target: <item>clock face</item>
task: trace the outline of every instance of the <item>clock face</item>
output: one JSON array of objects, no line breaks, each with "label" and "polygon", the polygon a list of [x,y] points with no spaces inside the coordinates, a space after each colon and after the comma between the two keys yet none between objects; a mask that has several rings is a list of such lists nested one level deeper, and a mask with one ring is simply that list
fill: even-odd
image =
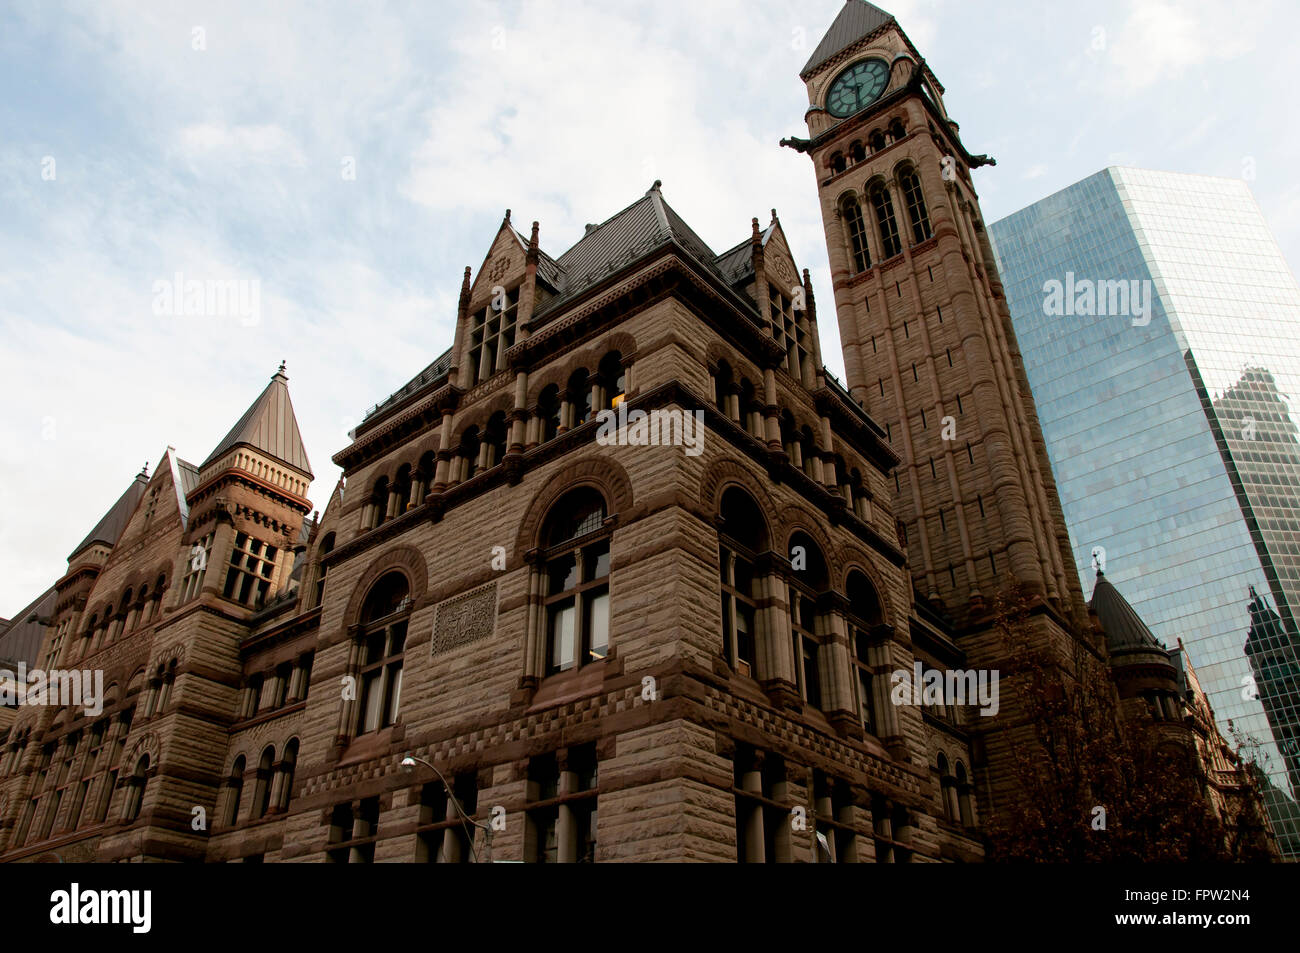
[{"label": "clock face", "polygon": [[883,60],[869,59],[850,66],[839,75],[832,84],[827,100],[827,108],[832,115],[838,118],[845,118],[865,108],[877,100],[884,90],[889,76],[889,68]]}]

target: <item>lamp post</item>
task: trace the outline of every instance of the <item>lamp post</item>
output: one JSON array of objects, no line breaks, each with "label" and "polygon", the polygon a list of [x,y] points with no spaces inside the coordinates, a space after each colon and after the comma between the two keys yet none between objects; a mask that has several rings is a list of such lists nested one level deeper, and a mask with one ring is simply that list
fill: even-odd
[{"label": "lamp post", "polygon": [[[437,767],[427,760],[413,756],[408,753],[400,763],[401,767],[408,771],[414,768],[417,763],[422,764],[433,771],[443,785],[451,804],[460,816],[463,827],[467,825],[480,829],[484,832],[484,863],[492,863],[491,846],[492,830],[489,825],[472,820],[464,810],[452,787]],[[474,847],[474,836],[466,829],[471,856],[475,863],[479,863]]]}]

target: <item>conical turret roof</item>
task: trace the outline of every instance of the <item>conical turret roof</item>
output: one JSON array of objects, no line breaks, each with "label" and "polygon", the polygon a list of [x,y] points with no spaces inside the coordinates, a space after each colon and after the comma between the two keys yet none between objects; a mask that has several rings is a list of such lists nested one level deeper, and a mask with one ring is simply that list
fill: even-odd
[{"label": "conical turret roof", "polygon": [[263,392],[204,462],[203,470],[236,446],[247,446],[296,469],[311,479],[312,473],[287,387],[288,380],[282,364]]}]

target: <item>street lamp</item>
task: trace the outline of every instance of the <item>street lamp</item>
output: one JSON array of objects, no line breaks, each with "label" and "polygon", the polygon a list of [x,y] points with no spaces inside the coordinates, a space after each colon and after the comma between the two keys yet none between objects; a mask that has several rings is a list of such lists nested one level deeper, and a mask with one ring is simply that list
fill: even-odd
[{"label": "street lamp", "polygon": [[415,767],[417,763],[425,765],[435,773],[443,785],[449,799],[460,816],[469,844],[471,856],[475,863],[479,863],[474,847],[474,838],[469,831],[467,825],[480,829],[484,832],[485,863],[492,863],[491,846],[492,829],[489,825],[473,820],[464,810],[452,787],[437,767],[427,760],[413,756],[408,753],[399,764],[402,768],[409,771]]}]

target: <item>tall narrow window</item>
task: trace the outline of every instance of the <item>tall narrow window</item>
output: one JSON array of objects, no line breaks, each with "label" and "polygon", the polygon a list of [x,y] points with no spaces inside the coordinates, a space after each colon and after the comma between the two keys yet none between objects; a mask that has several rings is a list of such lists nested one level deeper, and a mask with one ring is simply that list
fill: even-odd
[{"label": "tall narrow window", "polygon": [[226,784],[227,790],[227,804],[224,821],[227,826],[233,826],[238,822],[246,765],[246,758],[241,755],[235,761]]},{"label": "tall narrow window", "polygon": [[872,629],[881,624],[883,617],[880,600],[875,588],[862,572],[852,571],[847,581],[845,594],[848,601],[848,618],[850,639],[854,652],[855,681],[854,685],[860,718],[864,731],[870,734],[878,733],[875,705],[873,666],[871,657],[874,640]]},{"label": "tall narrow window", "polygon": [[288,742],[284,750],[278,770],[281,776],[278,796],[272,807],[278,812],[283,812],[287,810],[291,799],[299,746],[298,738],[294,738]]},{"label": "tall narrow window", "polygon": [[495,296],[487,306],[472,317],[470,332],[470,349],[467,357],[469,386],[474,386],[506,368],[506,353],[516,340],[519,293],[517,289],[499,296]]},{"label": "tall narrow window", "polygon": [[557,436],[561,423],[561,405],[558,386],[550,385],[542,391],[538,401],[537,414],[541,422],[540,441],[544,443],[553,439]]},{"label": "tall narrow window", "polygon": [[919,244],[929,239],[932,233],[919,176],[911,166],[907,166],[900,172],[899,180],[904,196],[915,242]]},{"label": "tall narrow window", "polygon": [[270,805],[270,792],[274,759],[274,746],[268,746],[263,752],[260,758],[256,774],[256,781],[254,789],[251,819],[259,819],[265,816]]},{"label": "tall narrow window", "polygon": [[739,674],[748,677],[755,676],[757,602],[755,595],[755,563],[758,556],[766,547],[765,522],[759,509],[752,499],[741,489],[732,487],[724,493],[719,514],[719,568],[720,578],[723,657],[731,668]]},{"label": "tall narrow window", "polygon": [[818,605],[819,596],[828,590],[829,576],[824,558],[819,547],[806,534],[796,533],[790,540],[791,575],[787,595],[798,687],[801,696],[811,707],[820,709],[822,705],[821,683],[819,660],[821,640],[824,634],[824,626],[820,623]]},{"label": "tall narrow window", "polygon": [[128,785],[123,814],[123,820],[128,823],[135,821],[139,816],[141,811],[150,763],[149,755],[145,754],[137,761]]},{"label": "tall narrow window", "polygon": [[870,196],[876,215],[881,243],[882,256],[887,260],[901,253],[902,247],[891,197],[887,188],[882,184],[877,184],[871,191]]},{"label": "tall narrow window", "polygon": [[786,355],[783,364],[784,369],[797,380],[803,380],[805,366],[808,362],[811,346],[811,335],[805,311],[796,311],[793,301],[785,291],[770,284],[769,293],[773,339],[781,345]]},{"label": "tall narrow window", "polygon": [[864,220],[860,205],[856,197],[849,195],[841,202],[841,213],[845,223],[850,240],[855,274],[867,271],[871,265]]},{"label": "tall narrow window", "polygon": [[547,674],[567,671],[606,658],[609,645],[610,596],[610,539],[605,526],[606,510],[603,498],[595,490],[583,489],[567,495],[558,502],[548,517],[543,530],[545,589],[545,616],[547,628]]},{"label": "tall narrow window", "polygon": [[626,375],[620,351],[612,351],[603,358],[598,369],[600,386],[603,390],[602,409],[616,410],[626,398]]},{"label": "tall narrow window", "polygon": [[391,726],[396,722],[400,706],[404,653],[411,603],[408,581],[402,573],[389,573],[374,586],[363,607],[358,697],[357,734],[365,734]]},{"label": "tall narrow window", "polygon": [[241,531],[236,537],[226,577],[223,593],[224,597],[250,607],[256,607],[264,603],[268,595],[278,553],[277,547],[267,544]]},{"label": "tall narrow window", "polygon": [[317,573],[315,583],[315,590],[313,606],[318,606],[322,604],[328,567],[324,560],[327,555],[334,549],[336,537],[334,533],[329,533],[323,539],[318,552]]}]

